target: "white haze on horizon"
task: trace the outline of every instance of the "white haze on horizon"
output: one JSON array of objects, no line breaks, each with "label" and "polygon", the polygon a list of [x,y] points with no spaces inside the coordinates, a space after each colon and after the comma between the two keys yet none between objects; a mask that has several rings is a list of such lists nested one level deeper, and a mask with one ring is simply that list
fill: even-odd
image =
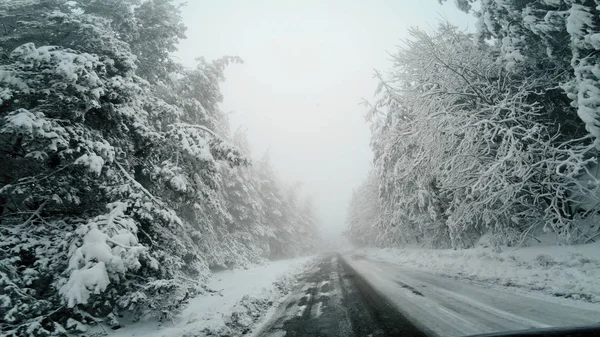
[{"label": "white haze on horizon", "polygon": [[389,56],[407,35],[407,29],[414,26],[429,28],[444,18],[462,28],[468,29],[474,27],[474,19],[469,15],[458,11],[452,3],[440,5],[435,0],[357,1],[242,1],[190,1],[182,10],[188,39],[182,42],[175,56],[187,66],[193,66],[195,57],[202,56],[210,60],[226,55],[240,56],[245,64],[231,66],[226,71],[227,81],[221,86],[224,97],[223,110],[232,112],[230,116],[233,131],[240,125],[247,130],[247,135],[255,157],[260,157],[268,148],[274,168],[288,185],[300,180],[303,184],[303,193],[311,195],[322,224],[322,232],[330,238],[337,236],[344,230],[347,206],[353,190],[360,184],[370,169],[372,156],[369,145],[370,132],[364,118],[366,109],[359,104],[363,98],[371,99],[377,84],[372,77],[374,69],[386,70],[390,68]]}]

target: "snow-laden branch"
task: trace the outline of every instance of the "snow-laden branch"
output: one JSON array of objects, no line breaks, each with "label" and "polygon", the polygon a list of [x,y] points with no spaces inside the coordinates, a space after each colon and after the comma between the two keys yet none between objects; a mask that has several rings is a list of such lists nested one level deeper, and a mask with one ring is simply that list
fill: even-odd
[{"label": "snow-laden branch", "polygon": [[[483,233],[490,233],[496,243],[520,245],[541,228],[554,232],[561,241],[572,242],[572,233],[576,231],[575,214],[581,205],[597,198],[598,179],[592,177],[590,167],[595,164],[595,151],[589,137],[566,138],[560,127],[548,122],[546,109],[554,109],[552,100],[543,100],[544,79],[516,76],[491,59],[484,46],[474,46],[469,37],[445,27],[433,35],[418,31],[400,52],[394,56],[395,64],[391,77],[383,88],[394,92],[384,94],[375,105],[387,113],[378,120],[379,126],[373,129],[372,144],[375,155],[375,173],[379,187],[380,213],[376,226],[364,225],[379,231],[378,235],[367,236],[358,221],[353,232],[371,238],[376,244],[389,245],[399,242],[414,242],[435,246],[463,247],[472,245]],[[579,180],[586,176],[590,182],[585,184]],[[403,116],[410,113],[410,122]]]},{"label": "snow-laden branch", "polygon": [[147,196],[158,205],[160,206],[164,206],[163,202],[158,199],[154,196],[138,182],[128,173],[118,161],[114,161],[114,162],[123,174],[127,180],[128,180],[138,188]]}]

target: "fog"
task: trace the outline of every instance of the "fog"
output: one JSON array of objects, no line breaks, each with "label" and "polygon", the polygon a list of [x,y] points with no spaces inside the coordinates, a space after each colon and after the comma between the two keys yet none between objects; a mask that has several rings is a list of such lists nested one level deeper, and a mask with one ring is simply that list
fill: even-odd
[{"label": "fog", "polygon": [[425,27],[435,25],[439,20],[446,19],[466,29],[474,26],[474,19],[456,9],[452,3],[441,5],[434,0],[358,1],[269,1],[190,1],[183,9],[188,39],[182,42],[176,56],[186,65],[193,66],[195,57],[202,56],[210,60],[226,55],[240,56],[245,64],[232,66],[226,71],[227,79],[222,88],[224,96],[223,109],[229,112],[233,130],[240,126],[247,129],[248,139],[257,158],[268,149],[273,164],[282,179],[289,183],[302,181],[303,193],[311,195],[322,224],[321,232],[330,237],[339,235],[343,231],[347,206],[353,190],[363,180],[370,168],[372,155],[369,146],[370,131],[364,119],[365,108],[359,104],[363,98],[371,99],[377,82],[372,78],[373,69],[389,69],[388,52],[393,52],[411,26]]}]

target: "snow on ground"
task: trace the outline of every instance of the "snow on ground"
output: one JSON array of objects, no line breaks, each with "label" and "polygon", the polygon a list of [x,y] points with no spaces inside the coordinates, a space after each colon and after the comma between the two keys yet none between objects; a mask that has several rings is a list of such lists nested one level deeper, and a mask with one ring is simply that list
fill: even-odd
[{"label": "snow on ground", "polygon": [[228,270],[214,273],[207,286],[216,292],[208,292],[192,299],[179,317],[173,322],[166,323],[152,322],[140,322],[125,326],[116,331],[106,330],[111,337],[121,337],[144,336],[152,337],[203,336],[236,336],[249,331],[252,326],[262,318],[271,307],[277,305],[278,301],[291,289],[298,274],[303,272],[310,264],[314,257],[305,257],[296,259],[275,261],[270,263],[245,270]]},{"label": "snow on ground", "polygon": [[518,248],[504,248],[502,252],[495,251],[491,248],[485,248],[481,247],[462,250],[435,250],[411,248],[399,249],[391,248],[381,249],[367,248],[359,250],[356,254],[366,256],[373,259],[397,264],[412,268],[455,277],[539,291],[555,296],[600,303],[600,242],[584,245],[562,246],[546,245]]},{"label": "snow on ground", "polygon": [[442,277],[433,273],[386,262],[353,257],[344,260],[373,287],[382,295],[388,298],[391,304],[398,308],[402,314],[426,334],[432,336],[456,337],[487,333],[539,328],[596,325],[600,316],[600,304],[572,300],[548,295],[519,288],[510,288],[457,278]]}]

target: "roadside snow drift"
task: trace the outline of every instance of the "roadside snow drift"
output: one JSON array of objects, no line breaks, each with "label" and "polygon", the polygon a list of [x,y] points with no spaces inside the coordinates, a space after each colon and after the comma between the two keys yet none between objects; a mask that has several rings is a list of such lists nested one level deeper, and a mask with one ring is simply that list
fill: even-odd
[{"label": "roadside snow drift", "polygon": [[434,273],[508,286],[520,287],[531,290],[541,291],[550,295],[597,303],[600,302],[600,243],[570,246],[538,246],[515,249],[507,248],[502,252],[495,252],[490,248],[480,248],[456,250],[398,249],[391,248],[381,249],[361,249],[357,254],[363,254],[370,258],[393,263]]},{"label": "roadside snow drift", "polygon": [[200,336],[234,336],[241,335],[249,331],[265,314],[268,309],[277,304],[281,297],[288,293],[294,283],[297,275],[302,272],[313,258],[308,257],[271,262],[265,265],[243,270],[228,270],[215,273],[208,285],[209,291],[190,300],[188,306],[173,322],[163,323],[153,321],[149,322],[133,323],[113,332],[109,332],[109,336],[116,337],[146,336],[153,337]]}]

